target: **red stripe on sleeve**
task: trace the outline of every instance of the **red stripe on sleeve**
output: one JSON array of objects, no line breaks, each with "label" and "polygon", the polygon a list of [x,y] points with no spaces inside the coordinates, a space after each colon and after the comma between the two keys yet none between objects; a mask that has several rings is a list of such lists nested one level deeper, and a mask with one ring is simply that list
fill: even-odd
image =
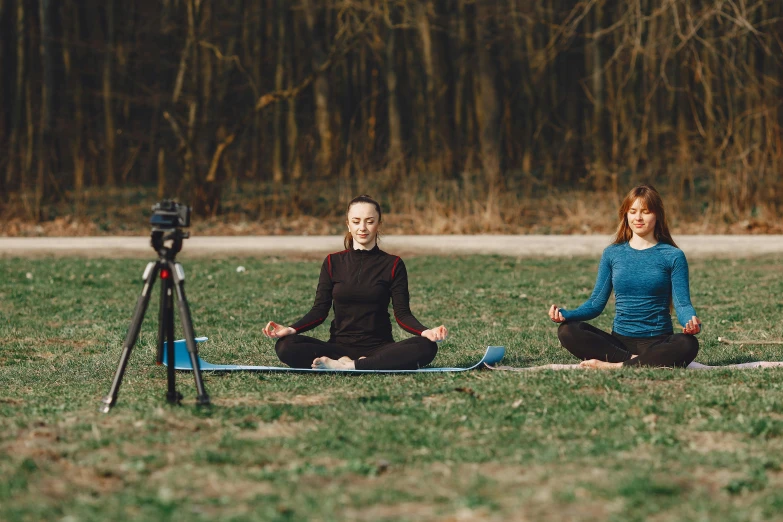
[{"label": "red stripe on sleeve", "polygon": [[394,262],[391,274],[391,278],[394,279],[396,268],[397,265],[400,260],[400,257],[397,257]]},{"label": "red stripe on sleeve", "polygon": [[321,324],[325,319],[324,317],[310,323],[303,325],[298,328],[292,327],[298,334],[299,329],[300,330],[316,324]]},{"label": "red stripe on sleeve", "polygon": [[333,278],[332,272],[331,255],[330,253],[327,257],[328,267],[328,271],[331,279],[332,276]]},{"label": "red stripe on sleeve", "polygon": [[395,319],[399,325],[408,331],[414,333],[418,335],[421,335],[422,331],[419,331],[407,325],[400,321],[396,314],[395,315]]}]

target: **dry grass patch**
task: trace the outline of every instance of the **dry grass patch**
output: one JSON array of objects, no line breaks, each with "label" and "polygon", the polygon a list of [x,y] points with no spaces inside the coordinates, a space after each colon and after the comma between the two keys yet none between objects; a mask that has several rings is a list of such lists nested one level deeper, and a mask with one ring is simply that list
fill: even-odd
[{"label": "dry grass patch", "polygon": [[[563,466],[529,466],[492,463],[449,465],[445,463],[434,463],[425,469],[393,468],[379,477],[346,477],[340,489],[359,490],[370,488],[396,490],[415,497],[427,497],[419,501],[410,501],[392,504],[377,504],[366,509],[346,511],[346,518],[352,520],[395,520],[399,519],[438,520],[604,520],[623,508],[624,500],[607,501],[601,498],[592,498],[591,493],[580,485],[586,483],[609,483],[609,472],[600,468],[582,468],[578,464]],[[573,493],[577,502],[562,502],[563,495]]]},{"label": "dry grass patch", "polygon": [[[402,502],[391,505],[385,504],[368,506],[360,509],[352,508],[347,509],[341,514],[345,520],[358,521],[403,520],[434,520],[438,518],[436,508],[432,505],[424,503],[408,502]],[[475,517],[469,520],[477,520]]]},{"label": "dry grass patch", "polygon": [[2,445],[2,451],[18,462],[28,460],[34,462],[36,471],[31,475],[30,493],[37,497],[41,496],[48,499],[67,499],[76,492],[98,495],[118,491],[123,485],[123,480],[112,472],[103,472],[93,466],[86,466],[73,462],[69,456],[75,446],[65,441],[60,429],[47,426],[39,426],[28,430],[21,430],[15,438]]},{"label": "dry grass patch", "polygon": [[745,435],[738,433],[730,432],[700,431],[682,430],[678,435],[679,440],[688,441],[688,448],[692,451],[702,454],[706,454],[716,452],[727,452],[732,453],[742,450],[747,450],[750,445],[745,439]]},{"label": "dry grass patch", "polygon": [[123,479],[111,472],[102,472],[92,467],[78,465],[63,459],[56,465],[47,470],[46,475],[40,477],[39,483],[31,488],[31,493],[39,492],[47,498],[64,499],[71,497],[75,492],[96,495],[111,493],[118,491],[125,485]]},{"label": "dry grass patch", "polygon": [[283,392],[270,393],[230,397],[217,397],[212,401],[215,405],[228,407],[243,406],[254,406],[272,404],[285,404],[301,406],[317,406],[327,404],[331,399],[331,394],[297,395],[289,395]]},{"label": "dry grass patch", "polygon": [[48,346],[56,346],[67,347],[73,349],[78,350],[97,345],[100,343],[97,340],[93,339],[76,340],[72,339],[66,339],[59,337],[53,337],[43,340],[43,345]]},{"label": "dry grass patch", "polygon": [[[301,406],[317,406],[329,403],[332,399],[332,394],[322,394],[324,393],[309,395],[288,395],[284,393],[272,393],[267,396],[265,403],[280,404],[287,404]],[[345,399],[346,395],[342,393],[341,398]]]},{"label": "dry grass patch", "polygon": [[26,430],[20,430],[16,437],[7,442],[0,447],[4,453],[16,459],[22,460],[26,458],[30,458],[38,464],[46,462],[55,462],[61,459],[61,452],[56,449],[59,445],[60,437],[56,429],[42,425]]},{"label": "dry grass patch", "polygon": [[198,497],[200,504],[206,499],[230,498],[234,502],[246,502],[259,495],[269,495],[275,493],[275,488],[267,481],[250,480],[233,474],[229,476],[208,469],[191,466],[184,466],[176,469],[168,467],[153,473],[149,478],[149,482],[152,486],[157,488],[159,498],[167,502]]},{"label": "dry grass patch", "polygon": [[293,422],[284,415],[280,419],[270,422],[258,422],[256,429],[252,430],[244,430],[237,434],[236,438],[242,440],[260,440],[272,438],[292,438],[304,433],[316,430],[318,426],[312,422]]}]

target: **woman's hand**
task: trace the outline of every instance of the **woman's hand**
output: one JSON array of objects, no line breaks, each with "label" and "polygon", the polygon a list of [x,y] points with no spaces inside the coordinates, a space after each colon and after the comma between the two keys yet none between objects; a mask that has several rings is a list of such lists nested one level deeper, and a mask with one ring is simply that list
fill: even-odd
[{"label": "woman's hand", "polygon": [[692,317],[686,324],[683,328],[683,333],[685,334],[694,335],[699,333],[701,329],[701,322],[699,318],[693,315]]},{"label": "woman's hand", "polygon": [[290,327],[283,326],[276,323],[271,320],[262,331],[265,336],[272,339],[281,338],[285,336],[295,334],[296,330]]},{"label": "woman's hand", "polygon": [[426,330],[421,333],[421,336],[425,337],[431,341],[436,342],[446,339],[448,332],[445,326],[442,325],[435,328]]},{"label": "woman's hand", "polygon": [[555,305],[551,305],[549,312],[549,316],[552,321],[558,323],[562,323],[566,320],[560,311],[560,309]]}]

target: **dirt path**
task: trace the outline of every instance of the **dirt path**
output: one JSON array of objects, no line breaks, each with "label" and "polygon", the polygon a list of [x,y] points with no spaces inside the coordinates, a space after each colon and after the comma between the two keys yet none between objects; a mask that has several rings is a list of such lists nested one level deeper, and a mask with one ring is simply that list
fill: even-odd
[{"label": "dirt path", "polygon": [[[544,235],[445,235],[441,236],[387,236],[382,239],[381,248],[401,255],[442,254],[491,254],[528,257],[598,256],[611,240],[610,236],[598,235],[574,236]],[[186,240],[181,257],[272,256],[276,255],[318,258],[330,252],[342,250],[342,236],[200,236]],[[149,237],[0,238],[0,257],[80,256],[85,257],[150,257],[154,254],[149,243]],[[683,235],[674,238],[688,256],[746,257],[768,254],[783,253],[783,235]]]}]

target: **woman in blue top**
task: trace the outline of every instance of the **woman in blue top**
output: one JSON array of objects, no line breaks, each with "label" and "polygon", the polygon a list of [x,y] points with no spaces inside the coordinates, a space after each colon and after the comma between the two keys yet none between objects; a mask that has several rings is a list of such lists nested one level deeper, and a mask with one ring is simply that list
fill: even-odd
[{"label": "woman in blue top", "polygon": [[[580,365],[595,368],[611,368],[623,366],[687,367],[698,354],[699,342],[694,336],[700,332],[701,324],[690,301],[688,266],[685,256],[671,238],[660,194],[651,185],[640,185],[629,191],[619,210],[620,221],[614,243],[605,249],[600,262],[596,284],[589,299],[575,310],[566,310],[553,305],[549,309],[550,320],[560,324],[558,334],[561,344],[570,352],[583,361]],[[611,335],[585,322],[601,314],[613,289],[615,293],[616,311]],[[683,333],[674,334],[670,311],[673,304]]]}]

